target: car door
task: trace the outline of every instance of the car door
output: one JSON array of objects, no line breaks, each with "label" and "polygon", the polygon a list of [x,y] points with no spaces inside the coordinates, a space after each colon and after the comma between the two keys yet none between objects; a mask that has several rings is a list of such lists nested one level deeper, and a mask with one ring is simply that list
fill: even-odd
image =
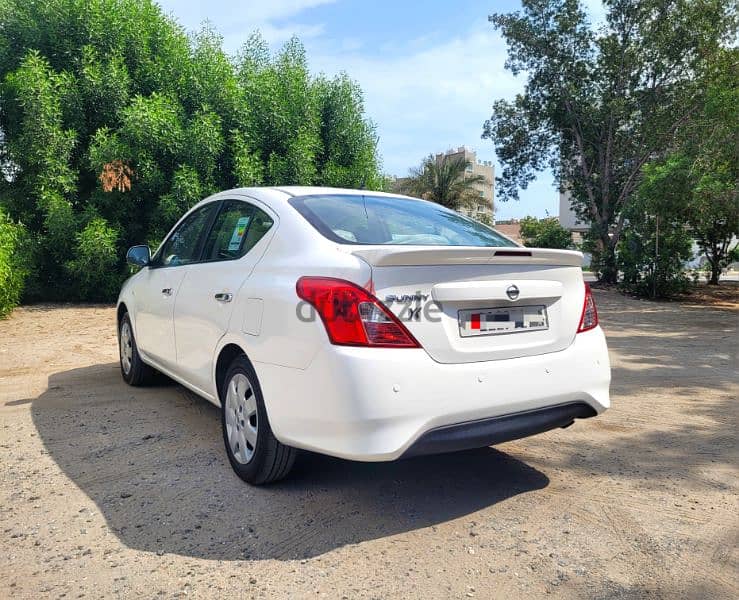
[{"label": "car door", "polygon": [[176,352],[173,323],[173,314],[176,297],[184,277],[186,266],[199,259],[205,235],[218,207],[219,203],[215,202],[204,205],[186,216],[167,238],[149,264],[140,275],[140,281],[135,290],[136,299],[135,332],[138,346],[145,356],[166,369],[173,370],[176,366]]},{"label": "car door", "polygon": [[204,244],[201,262],[188,266],[175,303],[174,322],[178,372],[199,389],[215,395],[212,379],[212,361],[216,346],[228,328],[238,292],[263,254],[273,233],[274,218],[263,209],[250,202],[235,199],[224,201]]}]

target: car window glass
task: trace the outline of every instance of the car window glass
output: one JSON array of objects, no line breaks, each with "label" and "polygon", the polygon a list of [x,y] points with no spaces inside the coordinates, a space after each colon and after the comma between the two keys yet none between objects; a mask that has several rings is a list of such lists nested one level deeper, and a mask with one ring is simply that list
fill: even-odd
[{"label": "car window glass", "polygon": [[267,232],[273,224],[272,218],[265,212],[255,207],[253,218],[244,242],[243,254],[249,251]]},{"label": "car window glass", "polygon": [[216,206],[214,202],[191,213],[176,229],[165,242],[157,256],[155,263],[164,266],[175,266],[189,264],[199,259],[200,243],[206,227]]},{"label": "car window glass", "polygon": [[271,226],[273,221],[266,213],[252,205],[242,201],[230,200],[225,202],[206,241],[203,256],[205,261],[232,260],[244,256],[266,232]]},{"label": "car window glass", "polygon": [[493,229],[456,212],[435,204],[414,199],[372,196],[336,195],[322,195],[291,198],[290,202],[317,230],[330,239],[341,243],[364,244],[455,246],[512,246],[516,245]]}]

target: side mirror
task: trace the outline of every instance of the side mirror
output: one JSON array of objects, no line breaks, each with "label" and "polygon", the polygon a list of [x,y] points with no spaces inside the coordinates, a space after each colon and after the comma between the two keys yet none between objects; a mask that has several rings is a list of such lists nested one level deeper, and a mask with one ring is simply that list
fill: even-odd
[{"label": "side mirror", "polygon": [[131,247],[127,252],[126,259],[128,264],[139,267],[145,267],[150,263],[151,257],[149,246],[144,245],[139,245]]}]

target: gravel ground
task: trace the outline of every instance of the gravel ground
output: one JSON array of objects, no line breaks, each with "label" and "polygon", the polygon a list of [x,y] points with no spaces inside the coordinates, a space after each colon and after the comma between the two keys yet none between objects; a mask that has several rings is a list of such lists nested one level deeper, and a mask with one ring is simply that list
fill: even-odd
[{"label": "gravel ground", "polygon": [[608,290],[595,292],[609,341],[613,366],[612,409],[603,416],[536,437],[476,451],[383,464],[360,464],[303,453],[290,480],[259,490],[245,485],[231,473],[221,444],[218,409],[172,383],[141,390],[124,386],[118,371],[112,307],[46,306],[21,308],[0,327],[0,597],[197,597],[466,598],[560,597],[567,598],[739,598],[739,527],[737,423],[737,312],[685,304],[656,304],[630,299]]}]

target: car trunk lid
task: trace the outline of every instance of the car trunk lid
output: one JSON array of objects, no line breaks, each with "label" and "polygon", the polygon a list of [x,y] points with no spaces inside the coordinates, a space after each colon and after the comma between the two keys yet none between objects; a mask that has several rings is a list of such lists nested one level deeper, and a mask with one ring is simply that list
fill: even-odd
[{"label": "car trunk lid", "polygon": [[372,266],[372,284],[374,293],[398,317],[434,360],[444,363],[463,363],[529,356],[563,350],[573,342],[585,298],[581,267],[583,257],[579,252],[545,249],[470,247],[455,247],[353,246],[346,249]]}]

